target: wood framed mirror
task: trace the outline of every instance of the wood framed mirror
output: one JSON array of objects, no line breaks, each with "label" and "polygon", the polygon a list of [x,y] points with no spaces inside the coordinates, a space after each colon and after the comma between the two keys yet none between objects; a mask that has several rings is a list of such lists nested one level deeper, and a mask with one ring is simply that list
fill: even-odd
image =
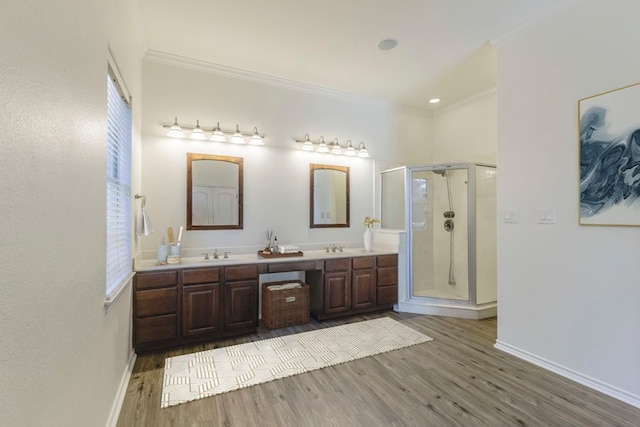
[{"label": "wood framed mirror", "polygon": [[349,167],[317,164],[310,164],[310,228],[325,228],[350,227],[350,190]]},{"label": "wood framed mirror", "polygon": [[187,230],[210,230],[243,229],[243,158],[191,153],[187,153]]}]

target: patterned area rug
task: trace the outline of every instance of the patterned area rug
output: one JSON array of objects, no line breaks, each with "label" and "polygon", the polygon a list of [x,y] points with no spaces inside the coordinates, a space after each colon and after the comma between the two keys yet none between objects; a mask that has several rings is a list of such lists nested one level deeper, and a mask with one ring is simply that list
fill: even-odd
[{"label": "patterned area rug", "polygon": [[165,366],[161,408],[166,408],[171,406],[310,371],[430,341],[433,339],[387,317],[269,339],[168,358],[165,361]]}]

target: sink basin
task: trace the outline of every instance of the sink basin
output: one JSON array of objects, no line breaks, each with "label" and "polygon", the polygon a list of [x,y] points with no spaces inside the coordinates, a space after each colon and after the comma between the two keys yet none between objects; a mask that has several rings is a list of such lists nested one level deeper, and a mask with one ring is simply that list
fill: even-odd
[{"label": "sink basin", "polygon": [[225,258],[222,255],[217,259],[210,256],[210,259],[205,260],[201,257],[197,258],[199,263],[218,263],[222,262],[226,263],[241,262],[248,262],[257,260],[257,255],[249,254],[229,254],[227,258]]},{"label": "sink basin", "polygon": [[338,250],[338,251],[334,252],[330,250],[329,253],[328,251],[327,253],[325,249],[316,251],[309,251],[311,252],[318,255],[325,256],[336,256],[353,254],[360,253],[364,253],[364,249],[362,248],[343,248],[342,252]]},{"label": "sink basin", "polygon": [[199,258],[197,262],[204,263],[206,263],[219,262],[224,260],[224,258],[220,257],[216,259],[211,257],[208,259]]}]

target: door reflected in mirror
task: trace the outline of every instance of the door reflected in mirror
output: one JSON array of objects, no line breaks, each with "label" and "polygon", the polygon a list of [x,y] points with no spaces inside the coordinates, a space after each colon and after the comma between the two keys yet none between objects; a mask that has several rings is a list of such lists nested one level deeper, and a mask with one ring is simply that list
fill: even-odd
[{"label": "door reflected in mirror", "polygon": [[381,172],[381,228],[388,229],[405,230],[405,179],[406,167],[401,167]]},{"label": "door reflected in mirror", "polygon": [[334,166],[330,165],[310,164],[310,228],[350,227],[350,208],[349,203],[350,199],[349,188],[349,167],[345,166]]},{"label": "door reflected in mirror", "polygon": [[243,159],[238,157],[219,156],[203,154],[187,153],[187,230],[243,229]]}]

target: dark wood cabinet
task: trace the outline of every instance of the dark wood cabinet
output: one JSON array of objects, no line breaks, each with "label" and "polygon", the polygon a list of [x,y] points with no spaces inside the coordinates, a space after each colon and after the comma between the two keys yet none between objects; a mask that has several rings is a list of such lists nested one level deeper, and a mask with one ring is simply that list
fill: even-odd
[{"label": "dark wood cabinet", "polygon": [[308,260],[206,267],[179,268],[137,272],[134,278],[133,321],[133,345],[137,353],[208,341],[219,338],[254,332],[258,326],[259,274],[288,271],[306,271],[306,281],[310,286],[312,315],[321,320],[391,308],[397,301],[398,279],[397,254]]},{"label": "dark wood cabinet", "polygon": [[315,318],[321,320],[392,308],[393,304],[397,301],[397,255],[355,257],[326,260],[323,273],[319,282],[317,274],[311,275],[307,274],[307,280],[316,283],[311,283],[311,303],[312,313]]},{"label": "dark wood cabinet", "polygon": [[218,283],[184,286],[182,293],[182,322],[183,328],[182,332],[184,337],[205,336],[209,336],[213,337],[221,328],[221,312],[220,308],[221,294],[221,285]]},{"label": "dark wood cabinet", "polygon": [[382,306],[391,307],[398,302],[398,262],[397,255],[382,255],[377,257],[377,276],[376,301],[378,306]]},{"label": "dark wood cabinet", "polygon": [[351,294],[350,271],[350,258],[341,258],[337,259],[326,260],[324,264],[323,297],[323,314],[334,314],[345,313],[351,310]]},{"label": "dark wood cabinet", "polygon": [[133,336],[134,346],[151,347],[157,344],[164,346],[178,338],[178,271],[164,271],[162,272],[152,272],[134,277],[134,303]]},{"label": "dark wood cabinet", "polygon": [[182,338],[191,339],[198,337],[207,338],[213,338],[215,334],[221,331],[221,301],[220,268],[203,268],[199,269],[182,270],[182,296]]},{"label": "dark wood cabinet", "polygon": [[244,281],[229,283],[225,285],[226,298],[225,305],[225,329],[240,329],[250,327],[256,327],[258,323],[258,283],[256,279],[249,281]]},{"label": "dark wood cabinet", "polygon": [[177,314],[169,314],[165,315],[139,318],[135,320],[134,337],[136,348],[154,347],[156,345],[170,345],[169,343],[177,339],[178,335],[177,330]]},{"label": "dark wood cabinet", "polygon": [[258,281],[259,273],[257,264],[250,265],[234,266],[225,268],[225,279],[224,328],[227,330],[254,330],[258,324]]},{"label": "dark wood cabinet", "polygon": [[328,314],[343,313],[351,309],[350,304],[351,296],[349,274],[347,271],[340,271],[336,272],[329,272],[325,273],[324,282],[324,313]]},{"label": "dark wood cabinet", "polygon": [[356,310],[370,308],[376,306],[376,274],[375,269],[364,269],[360,270],[353,270],[351,274],[352,278],[351,284],[352,288],[352,308]]},{"label": "dark wood cabinet", "polygon": [[137,352],[141,352],[201,342],[222,337],[254,332],[258,324],[258,277],[259,273],[257,264],[244,266],[192,268],[145,272],[138,272],[134,279],[134,322],[133,345]]}]

